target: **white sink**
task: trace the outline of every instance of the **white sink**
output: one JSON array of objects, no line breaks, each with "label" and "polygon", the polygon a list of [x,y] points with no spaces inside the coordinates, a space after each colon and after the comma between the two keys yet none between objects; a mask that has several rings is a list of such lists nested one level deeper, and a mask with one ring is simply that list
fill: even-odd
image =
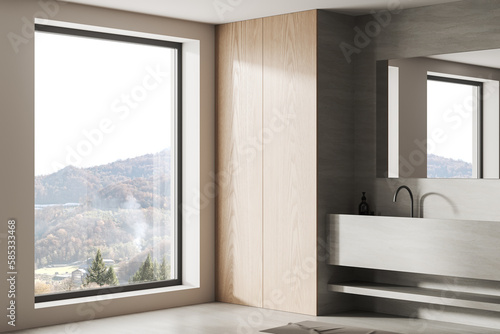
[{"label": "white sink", "polygon": [[415,218],[372,216],[342,215],[329,215],[330,251],[330,264],[335,265],[418,273],[450,276],[500,281],[500,222],[490,221]]}]

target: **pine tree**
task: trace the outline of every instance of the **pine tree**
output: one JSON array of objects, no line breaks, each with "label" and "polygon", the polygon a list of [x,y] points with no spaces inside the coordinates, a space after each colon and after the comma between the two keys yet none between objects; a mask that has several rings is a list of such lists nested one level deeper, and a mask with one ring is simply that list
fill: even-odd
[{"label": "pine tree", "polygon": [[137,271],[133,276],[131,281],[134,282],[146,282],[155,281],[155,266],[151,258],[150,254],[149,253],[146,259],[141,265]]},{"label": "pine tree", "polygon": [[107,272],[106,277],[106,284],[110,285],[115,286],[119,285],[119,282],[115,273],[113,266],[110,266]]},{"label": "pine tree", "polygon": [[92,283],[96,283],[100,286],[107,285],[118,285],[118,281],[115,273],[113,268],[111,267],[108,269],[105,264],[101,254],[100,249],[98,249],[95,257],[92,263],[91,267],[89,267],[87,275],[86,274],[84,285],[87,286]]},{"label": "pine tree", "polygon": [[165,280],[169,279],[170,275],[170,265],[167,266],[165,256],[163,256],[162,262],[160,266],[158,276],[157,275],[158,280]]},{"label": "pine tree", "polygon": [[102,286],[105,284],[106,278],[107,269],[102,258],[100,250],[98,249],[95,257],[92,263],[91,267],[88,268],[88,272],[85,278],[85,285],[88,285],[93,282],[99,284],[97,285]]},{"label": "pine tree", "polygon": [[133,276],[130,281],[131,282],[139,283],[140,282],[148,282],[165,280],[169,279],[170,275],[170,265],[167,265],[165,257],[163,257],[161,265],[159,265],[155,258],[153,261],[150,254],[148,254],[147,258],[141,265],[137,271]]}]

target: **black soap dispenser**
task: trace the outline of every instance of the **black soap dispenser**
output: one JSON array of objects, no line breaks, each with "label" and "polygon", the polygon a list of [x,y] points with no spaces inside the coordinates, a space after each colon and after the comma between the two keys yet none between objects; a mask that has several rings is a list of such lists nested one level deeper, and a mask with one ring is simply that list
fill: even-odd
[{"label": "black soap dispenser", "polygon": [[365,192],[362,192],[363,196],[362,197],[362,201],[359,205],[359,215],[369,215],[370,213],[369,206],[366,200]]}]

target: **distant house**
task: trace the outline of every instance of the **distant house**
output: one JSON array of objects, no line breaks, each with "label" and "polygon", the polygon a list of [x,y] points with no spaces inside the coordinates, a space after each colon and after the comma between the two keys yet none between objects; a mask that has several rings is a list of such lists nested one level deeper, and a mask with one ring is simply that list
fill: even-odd
[{"label": "distant house", "polygon": [[83,269],[78,269],[74,271],[71,274],[72,281],[75,286],[80,286],[82,283],[83,285],[83,280],[87,273],[87,271]]}]

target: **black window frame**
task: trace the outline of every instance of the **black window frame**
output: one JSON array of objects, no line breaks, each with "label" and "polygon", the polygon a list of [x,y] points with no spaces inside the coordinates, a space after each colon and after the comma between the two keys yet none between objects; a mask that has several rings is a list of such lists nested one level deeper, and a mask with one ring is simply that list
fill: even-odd
[{"label": "black window frame", "polygon": [[470,80],[447,77],[440,76],[436,75],[427,75],[427,80],[450,83],[466,85],[470,86],[474,86],[478,88],[478,99],[477,124],[477,129],[478,133],[477,144],[478,145],[477,150],[477,179],[482,179],[483,177],[483,124],[483,114],[484,110],[483,99],[483,82]]},{"label": "black window frame", "polygon": [[44,32],[74,36],[94,38],[104,40],[117,41],[171,48],[177,50],[177,108],[175,118],[176,143],[175,148],[176,166],[175,177],[177,186],[175,195],[176,197],[175,217],[177,218],[176,225],[176,261],[175,265],[177,278],[170,280],[125,285],[121,286],[82,290],[49,294],[34,296],[35,303],[41,303],[72,299],[76,298],[91,297],[126,292],[168,287],[182,285],[182,221],[182,143],[182,47],[182,43],[168,41],[150,38],[116,34],[62,27],[40,24],[35,24],[35,31]]}]

